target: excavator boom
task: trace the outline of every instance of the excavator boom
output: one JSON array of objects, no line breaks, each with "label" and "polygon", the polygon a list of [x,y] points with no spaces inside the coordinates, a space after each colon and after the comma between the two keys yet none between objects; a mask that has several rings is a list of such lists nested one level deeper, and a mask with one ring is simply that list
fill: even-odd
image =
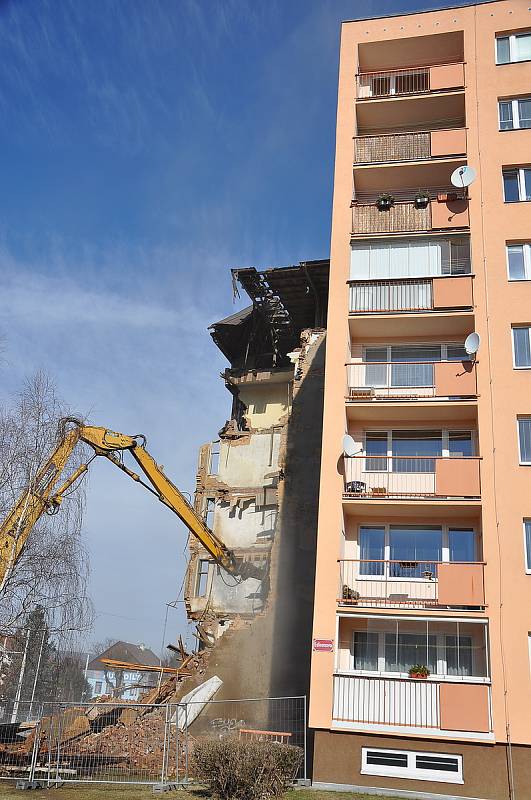
[{"label": "excavator boom", "polygon": [[[105,457],[136,481],[141,483],[156,495],[160,501],[176,514],[217,563],[230,573],[244,580],[250,577],[263,578],[262,570],[249,563],[236,559],[233,552],[206,526],[203,520],[180,491],[165,475],[162,467],[158,465],[145,448],[145,438],[141,435],[128,436],[102,427],[86,426],[74,418],[67,418],[61,421],[62,434],[58,445],[48,460],[38,472],[34,480],[26,489],[0,527],[0,591],[21,554],[30,532],[44,512],[58,510],[63,494],[88,468],[88,464],[81,464],[61,486],[56,488],[58,482],[76,445],[81,441],[92,447],[96,456]],[[120,454],[126,451],[130,452],[144,474],[148,484],[124,464]]]}]

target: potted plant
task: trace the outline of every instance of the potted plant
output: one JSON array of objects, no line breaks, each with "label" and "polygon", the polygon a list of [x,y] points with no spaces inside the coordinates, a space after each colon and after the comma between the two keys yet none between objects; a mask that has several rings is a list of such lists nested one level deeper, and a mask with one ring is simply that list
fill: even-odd
[{"label": "potted plant", "polygon": [[430,199],[429,195],[427,190],[423,190],[419,189],[416,194],[414,200],[414,204],[416,209],[424,209],[428,206]]},{"label": "potted plant", "polygon": [[418,664],[410,667],[408,673],[409,677],[415,679],[427,679],[430,674],[430,672],[427,666]]},{"label": "potted plant", "polygon": [[383,193],[378,196],[376,201],[376,205],[379,211],[383,211],[388,210],[392,207],[395,201],[394,196],[388,193]]},{"label": "potted plant", "polygon": [[343,585],[342,590],[342,599],[347,602],[356,603],[359,599],[360,595],[358,591],[352,589],[347,585]]}]

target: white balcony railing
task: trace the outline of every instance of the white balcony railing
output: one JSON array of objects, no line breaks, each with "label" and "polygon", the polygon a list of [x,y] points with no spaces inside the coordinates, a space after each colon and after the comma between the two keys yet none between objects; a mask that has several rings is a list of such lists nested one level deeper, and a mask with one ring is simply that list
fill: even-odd
[{"label": "white balcony railing", "polygon": [[[468,396],[475,394],[475,366],[474,362],[446,361],[385,362],[366,362],[346,363],[347,375],[348,400],[379,399],[391,398],[395,399],[406,398],[430,398],[440,396]],[[472,372],[472,380],[468,379]]]},{"label": "white balcony railing", "polygon": [[422,67],[413,69],[400,69],[366,73],[360,73],[357,77],[358,90],[357,94],[358,98],[385,97],[408,94],[416,94],[430,91],[430,67]]},{"label": "white balcony railing", "polygon": [[[434,732],[443,728],[447,716],[445,707],[446,699],[442,697],[441,687],[447,688],[449,684],[431,677],[427,680],[335,674],[334,679],[333,712],[333,722],[348,723],[354,728],[358,725],[398,726],[411,729],[427,729]],[[484,706],[481,710],[485,723],[483,733],[488,733],[491,729],[490,712],[490,685],[480,687],[480,695],[475,692],[478,688],[477,684],[463,682],[460,687],[461,691],[460,697],[466,696],[467,688],[471,689],[470,696]],[[471,720],[469,729],[477,731],[479,727]],[[465,730],[464,726],[458,729]]]},{"label": "white balcony railing", "polygon": [[421,311],[433,310],[433,280],[429,278],[419,279],[365,280],[350,282],[350,313],[376,312]]},{"label": "white balcony railing", "polygon": [[345,457],[345,496],[354,498],[405,497],[426,497],[430,496],[451,497],[479,497],[479,457],[405,456],[388,456],[356,455]]},{"label": "white balcony railing", "polygon": [[[355,605],[375,607],[425,608],[451,605],[484,607],[483,574],[484,564],[480,562],[458,562],[420,561],[414,558],[407,560],[339,559],[339,572],[338,602],[343,605]],[[447,604],[450,585],[455,603]]]}]

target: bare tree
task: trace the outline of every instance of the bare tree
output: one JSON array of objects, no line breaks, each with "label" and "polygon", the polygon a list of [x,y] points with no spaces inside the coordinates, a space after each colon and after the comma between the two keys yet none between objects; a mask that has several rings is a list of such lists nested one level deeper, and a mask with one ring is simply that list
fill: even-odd
[{"label": "bare tree", "polygon": [[[21,625],[29,613],[38,605],[44,609],[48,629],[60,649],[66,648],[80,633],[89,630],[93,620],[93,607],[87,593],[89,570],[87,554],[81,539],[81,529],[84,504],[84,492],[81,484],[71,489],[62,504],[60,512],[54,516],[44,515],[31,531],[20,559],[11,568],[0,595],[0,630],[7,632]],[[53,383],[45,374],[37,374],[34,378],[28,380],[20,394],[11,402],[0,403],[0,516],[5,517],[26,487],[30,485],[58,442],[58,422],[69,413],[58,399]],[[67,475],[80,463],[85,454],[81,445],[74,453],[68,467]]]}]

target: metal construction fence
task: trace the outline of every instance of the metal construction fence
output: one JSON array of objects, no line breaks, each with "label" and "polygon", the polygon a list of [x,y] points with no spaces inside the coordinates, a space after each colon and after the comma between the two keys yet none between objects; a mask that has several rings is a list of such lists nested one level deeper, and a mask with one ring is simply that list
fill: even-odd
[{"label": "metal construction fence", "polygon": [[204,740],[219,740],[227,737],[294,744],[304,750],[304,758],[296,780],[305,780],[307,775],[306,698],[300,696],[256,699],[194,701],[151,705],[120,701],[95,703],[8,703],[0,707],[0,779],[49,786],[66,783],[102,783],[158,785],[187,784],[195,778],[190,757],[197,743]]}]

